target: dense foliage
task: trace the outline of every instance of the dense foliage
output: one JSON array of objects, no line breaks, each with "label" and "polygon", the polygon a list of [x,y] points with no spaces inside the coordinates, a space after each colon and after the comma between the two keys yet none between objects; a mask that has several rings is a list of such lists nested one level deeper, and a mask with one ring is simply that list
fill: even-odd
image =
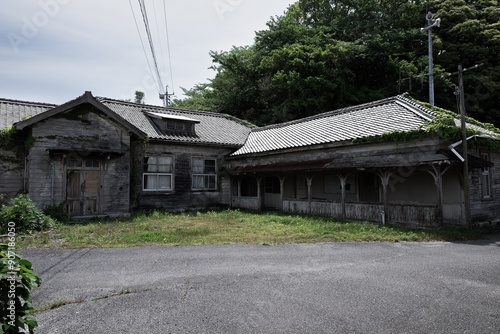
[{"label": "dense foliage", "polygon": [[41,280],[32,270],[32,264],[13,251],[12,248],[5,244],[0,244],[0,333],[12,334],[17,333],[33,333],[37,325],[36,319],[31,315],[33,312],[31,293],[32,288],[37,288],[41,285]]},{"label": "dense foliage", "polygon": [[36,207],[29,197],[29,195],[22,194],[12,199],[8,202],[8,205],[3,205],[0,210],[0,234],[7,232],[9,222],[14,222],[16,226],[16,233],[21,233],[39,230],[47,229],[53,226],[54,223],[52,219],[44,214],[43,211]]},{"label": "dense foliage", "polygon": [[[420,28],[427,26],[425,15],[429,10],[442,20],[441,27],[433,29],[433,34],[436,105],[455,111],[456,99],[454,89],[458,77],[440,77],[445,73],[457,71],[459,62],[465,67],[485,63],[481,67],[464,75],[467,107],[470,116],[500,126],[500,25],[500,11],[497,0],[300,0],[288,8],[284,15],[272,18],[267,24],[268,29],[256,33],[255,42],[252,46],[234,47],[231,51],[210,52],[217,76],[208,83],[202,83],[185,92],[187,99],[174,101],[177,107],[208,110],[233,115],[253,122],[259,125],[280,122],[396,95],[401,92],[410,90],[410,77],[428,73],[428,56],[427,35],[420,32]],[[411,96],[423,101],[428,101],[428,83],[426,75],[411,79]]]}]

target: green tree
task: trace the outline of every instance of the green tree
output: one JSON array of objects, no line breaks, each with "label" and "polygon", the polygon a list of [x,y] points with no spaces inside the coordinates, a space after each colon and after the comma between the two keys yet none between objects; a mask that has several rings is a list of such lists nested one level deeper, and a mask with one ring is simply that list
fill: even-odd
[{"label": "green tree", "polygon": [[176,103],[225,113],[247,119],[259,125],[285,121],[395,95],[410,89],[410,76],[420,76],[412,79],[411,96],[423,101],[428,101],[428,56],[427,37],[419,31],[426,25],[425,14],[429,9],[442,19],[442,25],[433,32],[436,105],[453,110],[456,105],[452,78],[443,78],[441,74],[455,71],[459,62],[466,67],[481,62],[485,64],[480,71],[470,72],[465,79],[468,108],[471,115],[483,121],[500,123],[498,102],[500,98],[499,57],[500,30],[498,0],[436,0],[429,3],[422,0],[300,0],[288,8],[284,15],[272,18],[267,24],[266,30],[256,32],[254,45],[247,47],[237,47],[225,52],[211,52],[216,77],[207,84],[199,85],[188,91],[188,99]]},{"label": "green tree", "polygon": [[135,94],[135,103],[142,104],[144,104],[144,99],[145,95],[144,92],[138,91],[136,91]]},{"label": "green tree", "polygon": [[[479,120],[500,126],[500,41],[500,10],[497,0],[438,0],[433,2],[431,7],[442,20],[442,24],[438,31],[439,47],[436,62],[449,72],[456,72],[458,64],[468,67],[477,64],[485,64],[474,71],[468,72],[463,76],[464,81],[466,105],[469,115]],[[446,106],[451,109],[453,105]]]}]

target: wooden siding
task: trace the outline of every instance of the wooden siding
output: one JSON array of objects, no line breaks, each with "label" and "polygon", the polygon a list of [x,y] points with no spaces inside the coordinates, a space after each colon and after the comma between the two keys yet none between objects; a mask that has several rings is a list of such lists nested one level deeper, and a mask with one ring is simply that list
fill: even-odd
[{"label": "wooden siding", "polygon": [[[436,211],[436,206],[388,204],[388,216],[384,220],[389,223],[402,223],[411,225],[428,226],[433,226],[437,224]],[[301,200],[285,200],[283,203],[283,211],[307,214],[312,214],[332,217],[342,219],[342,204],[337,202],[316,201],[312,201],[310,205],[311,210],[309,212],[309,202]],[[383,216],[384,206],[381,204],[359,203],[346,203],[345,219],[360,221],[367,221],[381,223],[383,222]]]},{"label": "wooden siding", "polygon": [[[131,196],[132,209],[152,209],[159,208],[171,211],[180,211],[204,209],[212,209],[230,206],[231,190],[229,175],[221,170],[224,163],[224,156],[231,152],[231,149],[216,147],[196,145],[156,142],[144,144],[136,141],[133,145],[132,189]],[[170,156],[174,157],[173,187],[172,191],[144,191],[142,183],[143,161],[144,156]],[[192,190],[192,157],[215,158],[217,165],[217,190]]]},{"label": "wooden siding", "polygon": [[24,175],[24,160],[16,152],[0,149],[0,206],[23,191]]},{"label": "wooden siding", "polygon": [[237,197],[233,197],[233,207],[244,209],[253,210],[259,210],[260,208],[259,202],[259,198],[253,197],[241,197],[238,199]]},{"label": "wooden siding", "polygon": [[[489,153],[491,161],[495,164],[490,169],[490,174],[491,194],[490,198],[484,198],[482,191],[482,180],[481,176],[482,172],[481,169],[475,169],[469,172],[470,187],[471,219],[474,222],[487,222],[500,219],[500,153]],[[480,153],[488,153],[487,151],[482,151],[479,149],[475,149],[470,153],[480,157]]]},{"label": "wooden siding", "polygon": [[437,214],[437,207],[432,205],[414,205],[390,204],[388,207],[388,216],[386,219],[387,222],[394,223],[401,223],[409,225],[430,226],[436,226],[439,224]]},{"label": "wooden siding", "polygon": [[[100,160],[101,179],[99,193],[99,214],[125,214],[129,212],[130,158],[129,148],[130,144],[130,135],[114,122],[99,115],[90,109],[85,114],[85,109],[80,108],[76,117],[72,111],[63,117],[53,117],[34,125],[32,135],[35,140],[28,157],[28,171],[29,177],[28,188],[32,199],[41,209],[52,204],[56,205],[66,201],[67,171],[66,163],[69,158]],[[49,154],[55,150],[67,151],[66,155],[60,154]]]}]

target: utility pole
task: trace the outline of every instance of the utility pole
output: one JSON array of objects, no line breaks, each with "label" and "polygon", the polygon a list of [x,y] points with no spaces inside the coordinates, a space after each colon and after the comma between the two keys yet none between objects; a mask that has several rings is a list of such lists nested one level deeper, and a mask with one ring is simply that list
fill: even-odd
[{"label": "utility pole", "polygon": [[461,117],[462,137],[463,159],[464,157],[463,168],[463,172],[464,202],[465,220],[467,228],[470,229],[471,227],[470,212],[470,200],[469,183],[468,160],[468,147],[466,131],[465,110],[465,103],[463,81],[463,72],[462,65],[460,64],[458,65],[459,87],[459,96],[460,106],[459,106]]},{"label": "utility pole", "polygon": [[439,18],[433,21],[433,14],[429,11],[426,16],[428,22],[428,26],[425,28],[421,28],[422,33],[428,32],[428,38],[429,60],[429,102],[432,108],[435,104],[434,99],[434,82],[433,61],[432,38],[432,29],[435,27],[440,27],[441,19]]},{"label": "utility pole", "polygon": [[463,79],[463,72],[475,69],[485,64],[480,64],[464,69],[460,63],[458,66],[458,72],[450,73],[445,76],[450,76],[458,74],[459,82],[458,92],[459,98],[459,109],[461,116],[462,139],[463,157],[463,176],[464,198],[464,205],[465,221],[467,228],[471,229],[470,200],[469,183],[468,160],[468,150],[466,128],[466,123],[465,116],[466,112]]},{"label": "utility pole", "polygon": [[159,98],[162,100],[164,100],[164,107],[166,108],[170,103],[170,96],[172,96],[175,94],[169,94],[168,91],[168,86],[166,86],[165,93],[166,94],[159,94]]}]

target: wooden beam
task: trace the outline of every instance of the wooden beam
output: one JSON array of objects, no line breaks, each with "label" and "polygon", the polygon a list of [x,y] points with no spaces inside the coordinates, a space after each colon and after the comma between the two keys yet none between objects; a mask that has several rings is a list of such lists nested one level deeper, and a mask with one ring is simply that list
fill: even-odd
[{"label": "wooden beam", "polygon": [[308,189],[308,213],[311,213],[312,211],[311,202],[312,204],[312,184],[313,176],[309,174],[306,174],[306,177]]},{"label": "wooden beam", "polygon": [[381,182],[383,190],[383,201],[384,209],[383,213],[384,217],[384,221],[382,222],[386,223],[389,221],[388,212],[388,199],[387,190],[391,176],[392,176],[393,172],[391,172],[383,170],[379,170],[378,173],[379,177],[381,178]]}]

